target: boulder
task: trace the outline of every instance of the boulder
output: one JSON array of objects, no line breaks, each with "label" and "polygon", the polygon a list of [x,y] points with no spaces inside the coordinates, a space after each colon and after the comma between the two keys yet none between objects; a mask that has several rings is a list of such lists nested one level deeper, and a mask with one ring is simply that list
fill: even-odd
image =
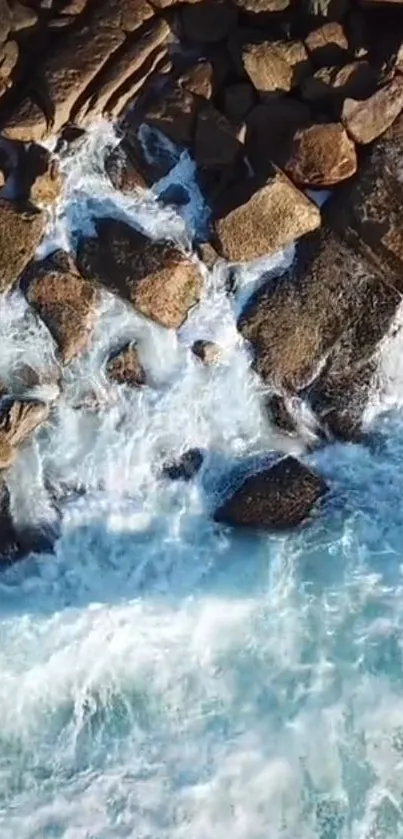
[{"label": "boulder", "polygon": [[243,144],[239,141],[237,129],[229,123],[226,117],[210,104],[207,104],[199,110],[197,117],[194,146],[194,154],[196,162],[200,167],[211,168],[231,165],[241,156],[244,150]]},{"label": "boulder", "polygon": [[357,159],[354,141],[350,139],[341,123],[323,123],[313,125],[298,131],[295,136],[290,157],[285,166],[286,172],[295,183],[301,186],[322,187],[320,188],[330,187],[354,175],[357,170]]},{"label": "boulder", "polygon": [[332,65],[343,64],[348,56],[348,41],[343,26],[337,22],[328,22],[309,33],[304,42],[312,62],[319,67]]},{"label": "boulder", "polygon": [[392,124],[403,108],[403,76],[397,75],[391,82],[364,101],[349,99],[345,101],[342,112],[342,121],[351,137],[359,144],[368,144],[385,132]]},{"label": "boulder", "polygon": [[0,199],[0,292],[6,292],[13,286],[33,256],[45,229],[45,218],[40,212],[4,199]]},{"label": "boulder", "polygon": [[224,107],[227,118],[233,123],[236,124],[243,120],[246,115],[250,112],[256,103],[256,94],[252,85],[246,82],[238,82],[225,87],[224,94]]},{"label": "boulder", "polygon": [[7,0],[0,0],[0,44],[4,44],[6,42],[11,31],[12,17],[10,7]]},{"label": "boulder", "polygon": [[46,136],[49,124],[44,112],[29,96],[25,96],[12,111],[11,114],[2,126],[2,135],[9,140],[24,142],[38,142]]},{"label": "boulder", "polygon": [[185,4],[181,10],[181,21],[185,39],[192,42],[202,42],[204,43],[220,41],[228,37],[231,31],[236,24],[237,18],[236,8],[226,0],[205,0],[204,2],[196,4]]},{"label": "boulder", "polygon": [[184,146],[192,144],[197,112],[200,102],[190,91],[176,84],[175,87],[161,95],[151,103],[145,115],[145,122],[157,128],[174,142]]},{"label": "boulder", "polygon": [[274,42],[266,41],[259,43],[251,43],[244,45],[242,52],[242,59],[245,70],[257,91],[263,94],[279,91],[288,92],[293,88],[299,86],[304,77],[310,74],[310,64],[305,46],[301,41],[278,41]]},{"label": "boulder", "polygon": [[141,364],[136,343],[132,341],[128,343],[110,356],[107,363],[106,370],[109,379],[118,384],[125,384],[135,388],[144,385],[146,382],[145,372]]},{"label": "boulder", "polygon": [[48,205],[54,203],[60,195],[63,183],[58,160],[44,147],[34,143],[21,147],[19,154],[17,174],[18,180],[18,190],[22,199],[29,200],[36,205]]},{"label": "boulder", "polygon": [[16,32],[30,28],[36,25],[38,21],[38,15],[36,11],[28,6],[21,3],[17,0],[13,0],[11,7],[11,31]]},{"label": "boulder", "polygon": [[191,67],[182,74],[178,80],[179,85],[191,93],[208,100],[211,99],[213,91],[213,65],[208,61],[202,60]]},{"label": "boulder", "polygon": [[29,303],[46,325],[55,341],[63,364],[67,364],[87,346],[97,310],[98,292],[94,284],[82,279],[68,253],[61,251],[57,251],[45,259],[32,265],[24,278],[25,293]]},{"label": "boulder", "polygon": [[279,169],[273,169],[272,176],[262,188],[256,190],[250,199],[215,222],[215,228],[218,244],[222,255],[231,262],[245,262],[275,253],[295,240],[320,226],[320,212],[316,205],[294,186],[290,180]]},{"label": "boulder", "polygon": [[9,443],[11,447],[17,447],[27,440],[34,432],[34,431],[48,419],[50,411],[49,406],[42,402],[35,400],[16,400],[7,397],[3,397],[0,402],[0,437],[4,443]]},{"label": "boulder", "polygon": [[78,265],[84,276],[97,281],[108,289],[130,302],[136,311],[168,328],[179,328],[186,318],[190,308],[198,302],[201,289],[202,279],[197,265],[174,245],[166,241],[155,242],[123,222],[107,218],[95,220],[97,238],[84,238],[79,242],[78,253]]},{"label": "boulder", "polygon": [[220,362],[222,355],[222,350],[215,342],[200,339],[195,342],[192,347],[192,351],[195,356],[207,366],[212,366]]},{"label": "boulder", "polygon": [[138,189],[143,189],[148,186],[144,177],[132,160],[125,148],[124,144],[120,143],[110,152],[105,161],[105,170],[114,188],[126,194],[129,194]]},{"label": "boulder", "polygon": [[203,453],[197,448],[187,450],[183,455],[170,461],[163,466],[162,471],[162,476],[173,481],[183,480],[184,481],[190,481],[199,471],[203,463],[204,457]]},{"label": "boulder", "polygon": [[377,79],[374,68],[365,60],[358,60],[349,63],[340,68],[332,66],[323,68],[315,72],[313,76],[305,79],[302,85],[302,96],[307,102],[320,108],[327,109],[332,113],[339,115],[344,101],[348,97],[353,97],[359,99],[370,96],[375,91]]},{"label": "boulder", "polygon": [[285,457],[273,465],[245,479],[241,485],[214,514],[215,521],[233,526],[259,528],[280,531],[295,527],[307,519],[316,504],[329,491],[325,481],[311,469],[293,457]]},{"label": "boulder", "polygon": [[[12,464],[15,458],[16,450],[10,442],[7,437],[5,433],[0,433],[0,470],[5,470],[9,468]],[[0,537],[1,539],[1,532]]]},{"label": "boulder", "polygon": [[309,107],[299,101],[285,96],[266,103],[257,105],[246,117],[247,130],[245,144],[247,156],[255,172],[264,177],[271,171],[271,162],[281,167],[285,164],[291,153],[293,139],[296,131],[310,124],[311,118]]},{"label": "boulder", "polygon": [[255,14],[262,14],[276,12],[281,12],[287,9],[291,4],[291,0],[233,0],[241,10]]}]

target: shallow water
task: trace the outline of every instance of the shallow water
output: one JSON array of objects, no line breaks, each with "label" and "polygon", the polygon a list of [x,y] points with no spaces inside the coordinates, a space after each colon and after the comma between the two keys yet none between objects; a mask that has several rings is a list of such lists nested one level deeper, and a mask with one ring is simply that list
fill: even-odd
[{"label": "shallow water", "polygon": [[[240,535],[212,524],[210,513],[230,484],[235,466],[256,463],[272,449],[304,453],[304,439],[293,441],[275,435],[264,414],[262,386],[249,368],[249,352],[235,329],[236,315],[258,281],[271,272],[279,273],[292,260],[292,252],[237,272],[235,297],[227,296],[225,268],[206,275],[204,298],[177,336],[142,319],[105,293],[90,349],[67,369],[50,424],[23,450],[9,478],[15,514],[21,523],[51,519],[54,514],[44,485],[87,489],[85,496],[74,495],[63,506],[62,532],[54,556],[33,557],[3,573],[0,580],[0,839],[238,839],[396,839],[403,836],[403,685],[402,652],[403,596],[403,520],[402,336],[398,332],[384,341],[365,421],[375,433],[373,446],[333,445],[308,457],[330,482],[332,494],[322,514],[308,527],[282,537]],[[42,254],[59,244],[73,246],[77,230],[90,229],[90,215],[110,213],[139,225],[152,235],[169,235],[185,248],[208,212],[194,186],[191,160],[181,158],[176,174],[190,186],[193,199],[183,218],[157,203],[158,190],[128,198],[117,195],[101,174],[105,146],[116,141],[110,128],[103,124],[94,130],[87,146],[65,162],[67,184],[64,199],[52,217]],[[57,363],[52,340],[18,294],[0,301],[1,358],[0,378],[11,384],[22,361],[50,374]],[[102,368],[111,347],[128,338],[137,338],[150,387],[136,392],[108,384]],[[159,470],[163,457],[199,445],[206,455],[202,472],[190,484],[163,482]],[[197,337],[217,340],[224,348],[223,364],[207,370],[191,355],[190,346]],[[42,395],[52,397],[51,384]]]}]

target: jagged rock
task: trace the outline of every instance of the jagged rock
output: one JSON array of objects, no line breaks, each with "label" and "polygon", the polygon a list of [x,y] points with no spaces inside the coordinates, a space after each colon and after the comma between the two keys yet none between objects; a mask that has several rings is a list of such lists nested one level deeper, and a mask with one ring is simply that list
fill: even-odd
[{"label": "jagged rock", "polygon": [[38,15],[36,11],[28,6],[24,5],[16,0],[11,5],[11,30],[16,31],[23,30],[35,26],[38,21]]},{"label": "jagged rock", "polygon": [[108,377],[117,384],[126,384],[132,387],[138,387],[144,385],[146,382],[145,372],[141,364],[136,343],[130,342],[109,357],[106,368]]},{"label": "jagged rock", "polygon": [[265,402],[265,406],[272,422],[277,428],[289,435],[294,435],[298,432],[298,428],[295,419],[289,411],[285,397],[277,393],[271,393]]},{"label": "jagged rock", "polygon": [[344,63],[348,54],[348,42],[343,28],[338,22],[330,22],[325,24],[310,33],[305,39],[305,45],[308,51],[310,57],[314,64],[320,67]]},{"label": "jagged rock", "polygon": [[87,346],[97,309],[98,295],[96,287],[81,277],[69,255],[62,251],[57,251],[45,259],[32,265],[24,278],[25,293],[28,301],[49,329],[57,345],[63,363],[67,364]]},{"label": "jagged rock", "polygon": [[108,156],[105,161],[105,169],[114,188],[128,195],[139,188],[146,188],[147,185],[145,179],[139,170],[134,164],[130,158],[124,146],[121,142]]},{"label": "jagged rock", "polygon": [[29,208],[21,206],[11,201],[0,199],[0,292],[9,291],[33,256],[44,231],[45,225],[45,220],[42,214]]},{"label": "jagged rock", "polygon": [[207,168],[224,166],[233,164],[242,154],[244,150],[243,144],[239,141],[236,128],[230,124],[226,117],[222,114],[212,105],[209,104],[199,110],[196,124],[194,157],[198,166]]},{"label": "jagged rock", "polygon": [[331,107],[335,113],[339,112],[345,97],[363,98],[372,94],[376,86],[376,74],[373,67],[365,60],[358,60],[347,64],[343,68],[335,67],[327,67],[317,71],[312,77],[305,79],[302,85],[302,96],[308,102],[319,107]]},{"label": "jagged rock", "polygon": [[246,82],[240,82],[229,85],[225,88],[224,93],[225,113],[231,123],[238,124],[250,112],[256,103],[256,94],[252,85]]},{"label": "jagged rock", "polygon": [[371,97],[363,102],[351,99],[347,99],[344,104],[342,114],[342,121],[351,137],[358,143],[365,144],[372,142],[390,127],[403,108],[403,76],[396,76],[389,84],[379,90]]},{"label": "jagged rock", "polygon": [[325,481],[311,469],[293,457],[285,457],[272,466],[246,478],[239,488],[232,495],[216,512],[214,516],[216,522],[232,525],[275,530],[285,530],[299,525],[308,517],[315,505],[329,491]]},{"label": "jagged rock", "polygon": [[3,441],[7,441],[12,447],[17,447],[27,440],[34,432],[42,424],[48,419],[50,410],[48,405],[42,402],[35,400],[16,400],[5,397],[0,402],[0,436]]},{"label": "jagged rock", "polygon": [[11,11],[7,0],[0,0],[0,44],[4,44],[6,42],[11,30]]},{"label": "jagged rock", "polygon": [[46,149],[42,146],[33,143],[20,149],[18,165],[18,191],[24,200],[30,199],[34,204],[43,205],[51,204],[58,199],[62,189],[62,177],[60,172],[59,161]]},{"label": "jagged rock", "polygon": [[297,130],[309,125],[311,121],[310,110],[303,103],[288,97],[280,97],[273,102],[257,105],[246,118],[247,130],[245,145],[248,158],[255,172],[264,178],[270,171],[272,162],[280,166],[284,165],[291,153],[293,139]]},{"label": "jagged rock", "polygon": [[[15,458],[16,452],[15,448],[11,444],[7,437],[4,433],[0,433],[0,470],[5,470],[9,468],[12,464]],[[1,531],[0,533],[0,540],[1,538]]]},{"label": "jagged rock", "polygon": [[192,347],[193,354],[202,361],[205,365],[210,366],[214,365],[220,362],[222,355],[222,350],[216,343],[206,340],[197,340]]},{"label": "jagged rock", "polygon": [[45,137],[48,129],[48,121],[42,109],[29,97],[25,97],[13,110],[10,116],[2,127],[2,135],[9,140],[25,142],[39,141]]},{"label": "jagged rock", "polygon": [[354,175],[357,169],[357,158],[354,142],[350,139],[341,123],[321,123],[298,131],[295,135],[291,155],[285,166],[286,172],[297,185],[317,187],[330,187]]},{"label": "jagged rock", "polygon": [[185,146],[191,143],[193,136],[197,112],[200,102],[189,90],[176,86],[152,103],[146,113],[145,120],[148,124],[157,128],[174,142]]},{"label": "jagged rock", "polygon": [[9,78],[17,64],[19,56],[19,50],[18,43],[13,40],[9,40],[2,46],[0,54],[0,77],[8,87],[11,84]]},{"label": "jagged rock", "polygon": [[210,62],[203,60],[194,65],[185,72],[178,80],[179,84],[191,93],[209,100],[212,96],[213,90],[213,67]]},{"label": "jagged rock", "polygon": [[78,252],[78,264],[84,276],[96,280],[113,292],[129,301],[138,312],[168,328],[179,328],[186,318],[189,310],[199,299],[202,279],[197,266],[175,246],[168,242],[153,242],[141,233],[123,222],[107,218],[95,220],[97,238],[82,239],[79,243]]},{"label": "jagged rock", "polygon": [[245,70],[258,92],[263,93],[272,93],[278,91],[288,92],[294,87],[299,85],[303,79],[310,71],[310,64],[307,52],[303,43],[298,41],[283,41],[271,42],[267,41],[256,44],[252,43],[244,45],[242,52],[242,59]]},{"label": "jagged rock", "polygon": [[190,481],[199,471],[203,463],[204,457],[203,453],[198,448],[188,450],[181,456],[165,464],[162,469],[162,476],[173,481],[181,480],[186,481]]},{"label": "jagged rock", "polygon": [[281,171],[275,169],[269,181],[261,188],[257,190],[247,202],[233,210],[224,217],[216,221],[215,228],[222,255],[231,262],[244,262],[275,253],[298,238],[320,226],[320,210],[302,194]]},{"label": "jagged rock", "polygon": [[199,42],[215,42],[225,39],[236,24],[237,16],[235,7],[225,0],[205,0],[205,2],[191,5],[187,4],[181,9],[181,20],[185,38],[190,41]]}]

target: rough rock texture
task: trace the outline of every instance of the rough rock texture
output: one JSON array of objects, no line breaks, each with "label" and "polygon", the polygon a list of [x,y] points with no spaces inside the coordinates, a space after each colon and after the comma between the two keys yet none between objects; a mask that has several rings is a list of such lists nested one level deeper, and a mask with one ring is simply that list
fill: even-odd
[{"label": "rough rock texture", "polygon": [[42,261],[33,264],[24,279],[25,293],[28,301],[48,328],[57,344],[62,362],[67,365],[87,345],[97,308],[98,294],[96,287],[82,278],[68,254],[62,251],[57,251]]},{"label": "rough rock texture", "polygon": [[5,440],[13,447],[21,445],[26,439],[32,435],[34,431],[48,419],[49,413],[49,406],[42,402],[34,400],[14,400],[10,398],[3,398],[0,402],[0,437]]},{"label": "rough rock texture", "polygon": [[348,41],[343,28],[338,22],[329,22],[314,30],[305,38],[305,45],[308,51],[310,57],[315,65],[322,66],[336,65],[338,63],[344,63],[348,54]]},{"label": "rough rock texture", "polygon": [[351,137],[359,144],[368,144],[385,132],[392,124],[403,108],[403,77],[398,76],[390,83],[378,91],[371,97],[363,102],[351,99],[347,99],[344,104],[342,114],[342,121]]},{"label": "rough rock texture", "polygon": [[192,140],[199,102],[191,92],[179,86],[176,86],[152,103],[147,111],[145,119],[148,124],[157,128],[174,142],[183,145],[189,145]]},{"label": "rough rock texture", "polygon": [[203,463],[204,457],[202,452],[199,449],[195,448],[188,450],[181,456],[163,465],[162,472],[163,477],[167,478],[174,481],[179,480],[190,481],[200,469]]},{"label": "rough rock texture", "polygon": [[109,357],[106,368],[108,378],[118,384],[126,384],[132,387],[138,387],[146,384],[146,376],[140,360],[137,347],[135,342],[130,342]]},{"label": "rough rock texture", "polygon": [[214,365],[220,362],[222,355],[222,350],[219,345],[211,341],[200,339],[193,343],[192,350],[193,354],[202,361],[205,365],[209,366]]},{"label": "rough rock texture", "polygon": [[185,320],[189,310],[199,299],[202,279],[197,266],[175,246],[168,242],[153,242],[141,233],[124,223],[110,219],[100,219],[95,222],[98,238],[81,239],[78,250],[78,264],[84,276],[97,281],[130,302],[138,312],[168,328],[178,328]]},{"label": "rough rock texture", "polygon": [[105,169],[114,188],[126,194],[130,193],[140,188],[146,188],[147,184],[145,178],[139,170],[134,164],[122,144],[118,144],[112,151],[105,160]]},{"label": "rough rock texture", "polygon": [[41,213],[25,207],[21,207],[16,203],[0,198],[0,292],[5,292],[11,288],[32,258],[44,231],[45,225],[45,219]]},{"label": "rough rock texture", "polygon": [[[5,470],[11,466],[15,458],[16,451],[4,433],[0,433],[0,470]],[[0,537],[1,539],[1,532]]]},{"label": "rough rock texture", "polygon": [[194,65],[185,72],[181,76],[178,80],[179,85],[180,85],[191,93],[209,100],[213,92],[213,67],[210,62],[203,60]]},{"label": "rough rock texture", "polygon": [[32,143],[28,145],[20,155],[18,170],[19,181],[22,189],[22,196],[38,205],[48,205],[56,201],[61,192],[63,183],[58,160],[51,155],[44,147]]},{"label": "rough rock texture", "polygon": [[279,91],[289,91],[294,87],[299,85],[301,81],[310,71],[310,64],[305,47],[302,42],[296,41],[282,42],[284,41],[272,42],[267,41],[256,44],[252,43],[244,46],[242,56],[245,70],[257,90],[263,93]]},{"label": "rough rock texture", "polygon": [[375,91],[377,77],[373,67],[365,60],[357,60],[340,67],[326,67],[319,70],[311,77],[304,80],[302,86],[302,93],[304,100],[319,109],[325,109],[331,113],[339,116],[345,98],[350,97],[362,99],[371,95]]},{"label": "rough rock texture", "polygon": [[222,40],[227,37],[236,23],[237,16],[235,7],[226,0],[204,0],[204,2],[195,4],[185,4],[181,11],[181,19],[184,35],[190,42],[213,42]]},{"label": "rough rock texture", "polygon": [[347,134],[342,124],[338,123],[328,123],[324,124],[315,124],[309,127],[298,131],[295,135],[291,155],[285,167],[286,172],[296,184],[304,186],[330,187],[354,175],[357,169],[357,157],[354,143]]},{"label": "rough rock texture", "polygon": [[218,243],[223,256],[233,262],[243,262],[256,259],[262,256],[273,254],[305,234],[316,229],[320,224],[320,212],[316,206],[303,195],[281,171],[275,170],[270,180],[253,194],[249,201],[233,210],[226,216],[218,220],[215,225]]},{"label": "rough rock texture", "polygon": [[309,468],[293,457],[286,457],[267,469],[248,477],[226,502],[217,510],[214,517],[217,522],[233,525],[275,530],[285,530],[299,525],[308,517],[314,506],[327,493],[327,486],[323,479]]}]

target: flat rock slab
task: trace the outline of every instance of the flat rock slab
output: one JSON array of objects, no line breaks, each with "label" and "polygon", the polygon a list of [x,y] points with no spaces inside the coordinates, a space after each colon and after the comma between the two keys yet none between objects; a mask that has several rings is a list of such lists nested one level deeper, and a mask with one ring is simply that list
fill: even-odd
[{"label": "flat rock slab", "polygon": [[98,282],[108,289],[130,302],[139,313],[168,328],[179,328],[186,318],[190,308],[198,302],[202,283],[202,277],[196,264],[173,244],[169,242],[155,242],[123,222],[105,218],[96,220],[95,225],[98,237],[80,240],[78,250],[78,264],[83,276]]},{"label": "flat rock slab", "polygon": [[346,99],[342,112],[342,121],[346,129],[355,142],[365,145],[372,142],[389,128],[403,109],[403,77],[398,75],[389,84],[379,90],[370,97],[363,101],[351,99]]},{"label": "flat rock slab", "polygon": [[99,295],[97,288],[80,275],[71,258],[66,252],[57,251],[44,260],[33,264],[24,278],[25,293],[29,303],[46,325],[57,345],[62,362],[66,365],[87,346],[96,314]]},{"label": "flat rock slab", "polygon": [[31,208],[27,208],[8,200],[0,199],[0,292],[6,292],[13,286],[34,255],[36,249],[42,237],[45,227],[45,219],[42,213]]},{"label": "flat rock slab", "polygon": [[285,166],[286,172],[297,185],[324,188],[330,187],[353,176],[357,169],[357,157],[354,143],[350,138],[341,123],[321,123],[296,131],[290,156]]},{"label": "flat rock slab", "polygon": [[218,522],[240,527],[262,528],[277,531],[285,530],[298,526],[308,517],[316,503],[327,493],[328,487],[322,478],[294,457],[286,457],[267,469],[248,477],[226,502],[216,512],[214,518]]},{"label": "flat rock slab", "polygon": [[245,262],[257,259],[265,255],[274,254],[297,239],[320,226],[321,220],[320,212],[316,205],[294,186],[292,182],[280,171],[276,170],[267,184],[253,194],[250,200],[233,210],[227,215],[217,221],[215,227],[221,255],[232,262]]}]

